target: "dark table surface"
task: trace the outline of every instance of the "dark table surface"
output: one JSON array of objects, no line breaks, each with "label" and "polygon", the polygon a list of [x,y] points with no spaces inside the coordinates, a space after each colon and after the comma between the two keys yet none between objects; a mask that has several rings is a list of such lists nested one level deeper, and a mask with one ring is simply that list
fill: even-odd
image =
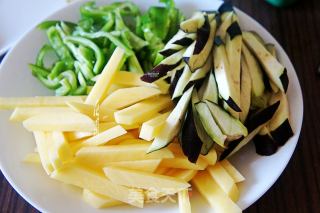
[{"label": "dark table surface", "polygon": [[[239,8],[251,16],[264,26],[279,42],[286,51],[296,69],[303,92],[305,113],[303,126],[299,142],[295,152],[288,166],[279,179],[266,194],[244,212],[278,213],[291,212],[289,213],[316,212],[320,212],[320,131],[317,127],[320,123],[320,73],[316,74],[317,68],[320,64],[320,2],[317,0],[299,0],[299,3],[292,7],[284,9],[277,9],[264,2],[263,0],[233,0],[232,2]],[[38,212],[21,198],[8,183],[0,171],[0,212],[8,213],[15,212]]]}]

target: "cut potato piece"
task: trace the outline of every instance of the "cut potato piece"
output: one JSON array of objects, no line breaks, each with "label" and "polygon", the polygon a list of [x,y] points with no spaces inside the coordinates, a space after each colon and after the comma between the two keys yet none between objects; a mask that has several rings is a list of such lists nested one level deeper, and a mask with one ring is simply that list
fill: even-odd
[{"label": "cut potato piece", "polygon": [[115,200],[109,197],[92,192],[90,190],[84,189],[83,190],[82,197],[84,201],[95,208],[99,209],[104,208],[115,206],[123,204],[121,201]]},{"label": "cut potato piece", "polygon": [[161,159],[156,159],[152,160],[152,159],[150,160],[145,160],[129,161],[125,161],[113,162],[107,163],[106,167],[107,166],[115,166],[128,169],[143,171],[147,172],[151,172],[151,173],[155,172],[161,161]]},{"label": "cut potato piece", "polygon": [[135,134],[134,136],[131,132],[127,132],[127,133],[123,135],[108,142],[107,145],[114,145],[119,144],[124,141],[132,139],[136,139]]},{"label": "cut potato piece", "polygon": [[87,116],[80,113],[72,112],[70,112],[66,113],[60,114],[62,113],[41,114],[28,119],[23,122],[23,126],[29,131],[60,131],[64,132],[81,131],[94,131],[96,127],[94,121],[90,118]]},{"label": "cut potato piece", "polygon": [[157,113],[171,106],[172,104],[170,97],[166,96],[161,96],[154,99],[149,99],[138,103],[126,108],[119,111],[115,112],[114,116],[117,123],[122,124],[130,125],[132,124],[141,123],[151,118]]},{"label": "cut potato piece", "polygon": [[85,97],[86,96],[66,96],[62,97],[48,96],[40,96],[36,97],[18,97],[10,98],[0,97],[0,109],[13,109],[17,107],[53,107],[66,106],[66,101],[78,102],[82,103],[84,101]]},{"label": "cut potato piece", "polygon": [[115,91],[111,94],[102,102],[101,106],[102,108],[115,109],[120,109],[124,108],[141,101],[161,94],[161,91],[155,88],[149,87],[130,87],[132,88],[127,88],[119,89]]},{"label": "cut potato piece", "polygon": [[68,141],[74,141],[82,139],[87,138],[94,135],[94,133],[92,132],[81,132],[75,131],[77,132],[66,132],[64,133],[66,138],[67,138]]},{"label": "cut potato piece", "polygon": [[113,182],[123,186],[147,189],[147,190],[152,188],[159,192],[166,193],[169,189],[173,194],[184,189],[186,189],[191,185],[177,178],[170,177],[146,172],[138,171],[116,167],[105,167],[104,170],[106,176]]},{"label": "cut potato piece", "polygon": [[[114,183],[110,181],[106,178],[99,174],[80,166],[76,165],[70,165],[70,166],[54,171],[51,175],[52,178],[58,180],[67,184],[70,184],[78,187],[87,189],[91,191],[111,198],[134,206],[142,208],[144,203],[144,196],[142,191],[136,189],[124,187]],[[134,193],[136,195],[134,200],[130,198],[130,194]]]},{"label": "cut potato piece", "polygon": [[127,133],[127,132],[122,126],[118,125],[114,127],[113,127],[90,138],[86,140],[83,144],[84,145],[93,146],[97,146],[102,145],[113,139],[114,139]]},{"label": "cut potato piece", "polygon": [[28,153],[23,160],[23,162],[28,163],[41,163],[41,160],[39,154],[34,152],[35,153]]},{"label": "cut potato piece", "polygon": [[46,140],[52,140],[52,148],[51,148],[49,156],[51,160],[51,162],[54,168],[57,169],[61,168],[66,162],[71,161],[73,156],[71,148],[64,135],[62,132],[54,132],[50,133],[46,133],[48,134],[48,139]]},{"label": "cut potato piece", "polygon": [[166,173],[167,173],[171,170],[173,170],[171,168],[163,167],[161,167],[159,166],[154,173],[157,174],[166,175]]},{"label": "cut potato piece", "polygon": [[123,145],[136,144],[149,144],[151,143],[145,140],[133,138],[134,139],[129,139],[121,141],[119,144]]},{"label": "cut potato piece", "polygon": [[189,170],[177,169],[173,169],[169,172],[165,174],[167,175],[181,179],[187,182],[188,182],[193,179],[193,178],[198,172],[198,170]]},{"label": "cut potato piece", "polygon": [[124,50],[118,47],[117,47],[106,65],[103,70],[98,80],[95,84],[88,96],[85,102],[87,104],[93,105],[100,104],[106,97],[109,89],[115,77],[115,73],[118,72],[122,64],[124,55],[125,54]]},{"label": "cut potato piece", "polygon": [[34,116],[42,114],[59,113],[63,113],[73,111],[67,107],[17,107],[13,112],[10,117],[10,121],[20,122],[30,118]]},{"label": "cut potato piece", "polygon": [[117,84],[129,87],[143,86],[150,87],[157,87],[155,84],[147,83],[141,80],[141,77],[144,75],[136,73],[127,71],[121,71],[114,74],[116,75],[114,81],[115,84]]},{"label": "cut potato piece", "polygon": [[70,102],[66,102],[67,106],[68,106],[73,110],[80,113],[84,114],[92,118],[96,117],[95,116],[94,109],[94,105],[84,104],[85,103]]},{"label": "cut potato piece", "polygon": [[37,131],[33,133],[35,138],[36,143],[38,152],[40,157],[41,163],[46,173],[49,175],[53,172],[54,169],[51,163],[49,156],[49,150],[51,150],[51,146],[50,142],[51,142],[48,138],[47,134],[44,132]]},{"label": "cut potato piece", "polygon": [[243,182],[245,179],[243,175],[227,160],[224,160],[219,163],[223,166],[223,167],[229,174],[233,179],[235,182],[236,183]]},{"label": "cut potato piece", "polygon": [[200,155],[200,158],[204,159],[208,164],[208,165],[212,165],[211,166],[216,164],[217,160],[217,151],[216,153],[215,149],[211,149],[207,155]]},{"label": "cut potato piece", "polygon": [[189,213],[193,212],[191,210],[191,206],[189,197],[189,193],[188,189],[184,189],[184,190],[178,192],[179,211],[181,213]]},{"label": "cut potato piece", "polygon": [[193,187],[194,185],[200,193],[208,202],[213,209],[214,212],[221,213],[241,213],[242,211],[239,206],[230,199],[227,195],[212,178],[208,172],[206,171],[200,171],[192,180]]},{"label": "cut potato piece", "polygon": [[164,167],[181,169],[185,169],[200,170],[204,170],[207,166],[208,165],[206,161],[200,158],[198,159],[196,164],[189,161],[188,158],[183,155],[184,156],[180,156],[173,158],[175,159],[163,159],[160,164],[160,167]]},{"label": "cut potato piece", "polygon": [[145,160],[152,159],[156,159],[173,158],[174,156],[170,150],[166,149],[162,149],[156,152],[150,154],[146,154],[146,150],[147,150],[150,144],[133,144],[131,145],[118,145],[102,146],[98,147],[96,146],[84,147],[79,150],[76,154],[77,160],[86,164],[92,167],[102,167],[106,165],[111,162],[124,161]]},{"label": "cut potato piece", "polygon": [[235,202],[239,199],[239,191],[233,179],[226,170],[223,168],[219,162],[213,166],[209,166],[207,169],[207,170],[215,181],[226,194]]},{"label": "cut potato piece", "polygon": [[166,112],[168,113],[161,114],[157,116],[152,119],[147,121],[142,124],[139,137],[145,140],[150,141],[154,139],[160,132],[166,120],[170,113],[171,112]]}]

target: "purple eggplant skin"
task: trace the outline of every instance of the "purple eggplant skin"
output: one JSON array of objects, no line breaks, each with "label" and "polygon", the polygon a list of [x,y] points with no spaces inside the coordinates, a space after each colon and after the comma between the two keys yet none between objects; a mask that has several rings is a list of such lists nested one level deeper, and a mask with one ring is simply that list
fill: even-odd
[{"label": "purple eggplant skin", "polygon": [[225,101],[229,107],[230,107],[235,111],[237,112],[241,112],[241,109],[239,107],[230,96],[227,101],[226,99]]},{"label": "purple eggplant skin", "polygon": [[254,139],[253,140],[255,145],[256,153],[263,156],[269,156],[275,153],[276,153],[277,149],[278,149],[278,145],[276,141],[274,141],[274,140],[270,135],[266,134],[267,135],[256,135]]},{"label": "purple eggplant skin", "polygon": [[293,131],[289,122],[287,118],[278,128],[270,132],[270,133],[273,138],[277,143],[279,146],[283,146],[289,139],[290,138],[294,135]]},{"label": "purple eggplant skin", "polygon": [[220,6],[218,10],[220,12],[218,13],[224,14],[222,13],[234,11],[233,6],[231,3],[227,2],[225,3],[224,3]]},{"label": "purple eggplant skin", "polygon": [[284,70],[281,76],[280,75],[280,80],[281,80],[284,90],[285,94],[287,91],[289,83],[289,79],[287,74],[287,70],[285,68]]},{"label": "purple eggplant skin", "polygon": [[198,158],[199,157],[202,145],[202,142],[197,133],[195,125],[194,118],[192,110],[192,104],[190,103],[188,110],[188,112],[184,123],[179,136],[179,139],[184,155],[187,156],[189,161],[193,163],[196,163]]},{"label": "purple eggplant skin", "polygon": [[167,57],[168,57],[179,51],[180,50],[172,49],[167,49],[159,52],[162,56]]},{"label": "purple eggplant skin", "polygon": [[182,61],[183,60],[179,60],[177,63],[173,64],[160,64],[155,67],[149,72],[145,73],[141,78],[141,80],[147,82],[147,83],[151,83],[159,79],[164,76],[170,71],[179,66]]},{"label": "purple eggplant skin", "polygon": [[219,46],[223,44],[224,44],[224,43],[220,36],[216,36],[214,40],[214,44],[215,46]]},{"label": "purple eggplant skin", "polygon": [[267,122],[272,118],[274,114],[277,110],[280,104],[280,101],[278,101],[273,104],[265,108],[248,119],[247,126],[248,132],[250,132],[252,131],[259,126]]},{"label": "purple eggplant skin", "polygon": [[203,26],[197,30],[197,35],[195,47],[193,53],[193,55],[197,55],[197,54],[201,53],[201,52],[205,46],[208,41],[210,34],[210,25],[208,17],[208,15],[205,15],[205,21]]},{"label": "purple eggplant skin", "polygon": [[170,82],[169,92],[171,96],[172,96],[179,80],[183,72],[184,68],[181,69],[176,71],[175,75],[171,83]]},{"label": "purple eggplant skin", "polygon": [[173,44],[182,46],[186,47],[192,44],[194,40],[190,38],[186,37],[183,38],[178,40],[177,39],[174,43],[173,41]]},{"label": "purple eggplant skin", "polygon": [[219,161],[221,161],[225,159],[239,144],[244,138],[243,136],[240,138],[230,142],[227,149],[223,151],[219,159]]},{"label": "purple eggplant skin", "polygon": [[228,27],[227,32],[229,35],[231,40],[236,37],[242,35],[242,32],[239,25],[237,21],[234,22]]}]

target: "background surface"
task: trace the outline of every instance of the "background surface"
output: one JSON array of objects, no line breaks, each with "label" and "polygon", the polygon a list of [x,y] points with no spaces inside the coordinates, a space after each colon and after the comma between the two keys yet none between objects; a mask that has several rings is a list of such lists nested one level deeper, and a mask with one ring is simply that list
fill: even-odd
[{"label": "background surface", "polygon": [[[296,69],[300,82],[303,91],[305,112],[304,117],[304,122],[300,138],[297,148],[287,168],[273,187],[260,199],[245,211],[247,213],[259,212],[263,213],[267,212],[278,213],[288,212],[293,213],[316,212],[320,212],[320,130],[317,125],[320,125],[320,71],[317,75],[317,69],[320,64],[320,2],[317,0],[300,0],[299,3],[292,7],[284,9],[277,9],[264,2],[263,0],[233,0],[234,5],[255,19],[267,29],[278,41],[283,47],[287,53]],[[26,212],[24,213],[39,212],[22,199],[11,187],[0,172],[0,213],[14,213]]]}]

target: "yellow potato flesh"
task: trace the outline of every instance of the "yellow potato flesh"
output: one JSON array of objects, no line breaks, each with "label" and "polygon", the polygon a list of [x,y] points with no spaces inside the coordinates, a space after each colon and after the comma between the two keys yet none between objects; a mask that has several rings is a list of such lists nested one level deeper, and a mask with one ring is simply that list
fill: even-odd
[{"label": "yellow potato flesh", "polygon": [[213,209],[214,212],[219,213],[238,213],[242,212],[242,211],[239,206],[231,200],[228,196],[219,186],[207,171],[200,171],[192,180],[192,184],[200,193],[207,201]]},{"label": "yellow potato flesh", "polygon": [[124,204],[120,201],[118,201],[106,196],[98,194],[86,189],[83,189],[82,197],[85,202],[97,209],[110,207],[119,205]]},{"label": "yellow potato flesh", "polygon": [[93,120],[87,116],[80,113],[73,112],[69,112],[67,113],[58,113],[42,114],[34,116],[24,121],[23,124],[26,129],[30,131],[60,131],[64,132],[81,131],[94,131],[96,127],[95,128],[95,124]]},{"label": "yellow potato flesh", "polygon": [[110,94],[102,103],[101,106],[103,108],[116,109],[120,109],[124,108],[141,101],[161,94],[161,91],[155,88],[149,87],[130,87],[132,88],[127,88],[119,89]]},{"label": "yellow potato flesh", "polygon": [[207,170],[215,181],[226,194],[235,202],[239,199],[239,191],[234,181],[227,171],[222,167],[220,163],[217,163],[213,166],[209,166],[207,169]]},{"label": "yellow potato flesh", "polygon": [[166,112],[168,113],[161,114],[155,117],[150,120],[145,122],[142,124],[139,137],[145,140],[150,141],[154,139],[160,132],[163,127],[166,120],[170,113],[171,112]]},{"label": "yellow potato flesh", "polygon": [[57,107],[66,106],[66,101],[78,102],[82,103],[86,97],[84,96],[67,96],[63,97],[47,96],[39,96],[37,97],[14,97],[10,98],[0,97],[0,109],[13,109],[17,107]]},{"label": "yellow potato flesh", "polygon": [[150,154],[146,154],[146,150],[148,149],[149,144],[133,144],[129,145],[121,145],[99,146],[82,147],[76,154],[76,159],[80,162],[92,167],[96,168],[100,168],[106,165],[111,162],[140,160],[157,159],[172,158],[174,157],[171,151],[167,149],[163,149]]},{"label": "yellow potato flesh", "polygon": [[193,212],[191,210],[191,206],[189,197],[189,193],[188,189],[184,189],[184,190],[178,192],[178,196],[179,210],[180,213],[189,213]]},{"label": "yellow potato flesh", "polygon": [[121,168],[119,167],[105,167],[104,170],[106,176],[113,182],[124,186],[131,187],[135,187],[149,190],[150,189],[154,189],[159,192],[167,193],[167,190],[170,190],[173,194],[184,189],[186,189],[191,185],[186,182],[177,178],[161,175],[151,173]]},{"label": "yellow potato flesh", "polygon": [[116,122],[120,124],[125,124],[129,125],[132,124],[141,123],[152,118],[152,117],[160,111],[165,109],[171,106],[172,104],[171,100],[169,96],[160,96],[155,99],[149,99],[138,103],[124,109],[118,111],[114,114]]},{"label": "yellow potato flesh", "polygon": [[[110,197],[111,198],[134,206],[142,208],[144,203],[144,198],[143,193],[139,190],[134,189],[121,186],[112,182],[102,175],[99,174],[80,166],[76,165],[71,165],[62,169],[56,170],[51,174],[51,178],[58,180],[67,184],[70,184],[78,187],[87,189],[93,192]],[[136,196],[136,199],[130,199],[129,194],[133,193],[141,196]]]},{"label": "yellow potato flesh", "polygon": [[118,72],[125,53],[124,54],[124,50],[118,47],[119,48],[116,48],[108,62],[104,68],[99,78],[92,89],[87,98],[85,102],[87,104],[93,105],[96,106],[96,105],[101,103],[106,97],[109,89],[115,77],[116,72]]},{"label": "yellow potato flesh", "polygon": [[243,175],[227,160],[224,160],[219,163],[223,166],[223,167],[233,179],[235,182],[236,183],[243,182],[245,179]]}]

